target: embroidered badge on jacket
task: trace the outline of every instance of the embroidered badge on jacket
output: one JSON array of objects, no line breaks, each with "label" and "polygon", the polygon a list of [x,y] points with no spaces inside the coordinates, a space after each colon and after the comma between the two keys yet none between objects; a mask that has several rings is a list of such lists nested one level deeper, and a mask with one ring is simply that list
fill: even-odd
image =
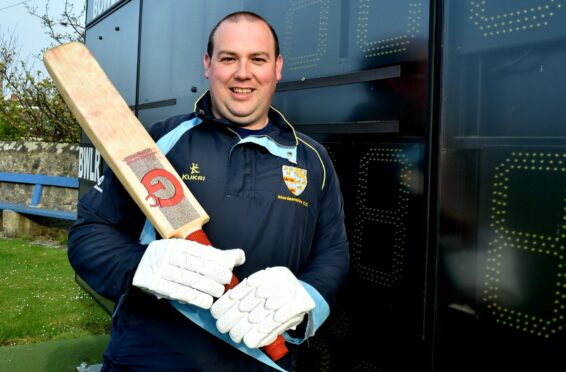
[{"label": "embroidered badge on jacket", "polygon": [[295,167],[285,165],[282,167],[283,179],[286,185],[289,190],[293,195],[298,196],[304,191],[307,185],[307,170]]}]

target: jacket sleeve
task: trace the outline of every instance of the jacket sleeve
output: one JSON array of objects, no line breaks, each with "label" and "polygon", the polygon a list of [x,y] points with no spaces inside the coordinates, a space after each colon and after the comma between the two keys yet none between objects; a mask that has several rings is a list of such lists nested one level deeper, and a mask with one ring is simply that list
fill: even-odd
[{"label": "jacket sleeve", "polygon": [[335,306],[337,297],[347,278],[349,270],[349,251],[344,219],[344,205],[338,178],[326,150],[320,146],[319,151],[326,169],[326,179],[324,187],[320,195],[320,208],[314,237],[308,261],[299,275],[299,279],[307,283],[319,292],[331,308]]},{"label": "jacket sleeve", "polygon": [[103,180],[80,199],[78,205],[78,218],[69,231],[68,258],[76,273],[88,283],[95,291],[116,302],[132,283],[133,276],[146,247],[138,242],[139,236],[145,220],[143,215],[112,172],[108,169],[104,174]]}]

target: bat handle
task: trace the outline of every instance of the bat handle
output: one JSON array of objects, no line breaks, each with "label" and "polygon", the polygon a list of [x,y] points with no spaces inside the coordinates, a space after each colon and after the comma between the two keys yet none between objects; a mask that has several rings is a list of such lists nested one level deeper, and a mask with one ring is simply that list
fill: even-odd
[{"label": "bat handle", "polygon": [[188,240],[194,241],[201,244],[205,245],[212,246],[212,244],[209,240],[205,233],[202,229],[198,229],[189,234],[185,239]]},{"label": "bat handle", "polygon": [[[277,361],[288,353],[288,350],[285,344],[285,340],[283,336],[279,335],[274,342],[266,346],[262,347],[262,349],[273,361]],[[212,244],[202,229],[199,229],[189,234],[186,238],[186,240],[194,241],[204,245],[212,246]],[[233,275],[229,284],[225,285],[225,291],[226,291],[236,286],[239,282],[235,275]]]}]

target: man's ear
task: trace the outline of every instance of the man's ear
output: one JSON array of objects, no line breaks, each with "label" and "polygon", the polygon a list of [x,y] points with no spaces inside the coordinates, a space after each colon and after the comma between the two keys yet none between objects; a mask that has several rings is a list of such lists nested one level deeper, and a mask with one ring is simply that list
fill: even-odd
[{"label": "man's ear", "polygon": [[283,58],[281,54],[277,57],[276,64],[276,75],[277,81],[280,81],[282,78],[283,59]]},{"label": "man's ear", "polygon": [[207,80],[209,77],[209,70],[211,59],[208,54],[209,53],[205,53],[203,59],[204,71],[204,75]]}]

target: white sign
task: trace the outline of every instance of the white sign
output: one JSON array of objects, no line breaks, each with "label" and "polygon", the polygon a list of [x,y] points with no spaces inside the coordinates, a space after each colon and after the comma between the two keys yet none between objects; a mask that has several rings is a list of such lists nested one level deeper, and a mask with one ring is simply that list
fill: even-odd
[{"label": "white sign", "polygon": [[82,147],[82,145],[79,149],[79,158],[78,177],[86,180],[91,181],[98,182],[101,175],[101,156],[98,150],[92,147]]},{"label": "white sign", "polygon": [[92,12],[92,18],[90,19],[94,19],[105,12],[110,8],[117,3],[121,1],[122,0],[95,0],[93,1]]}]

